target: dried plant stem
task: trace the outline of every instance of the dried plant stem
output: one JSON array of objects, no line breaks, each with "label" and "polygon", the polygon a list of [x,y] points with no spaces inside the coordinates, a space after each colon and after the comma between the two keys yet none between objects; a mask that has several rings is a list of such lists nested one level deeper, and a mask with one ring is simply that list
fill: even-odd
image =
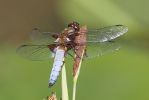
[{"label": "dried plant stem", "polygon": [[84,53],[84,49],[82,53],[82,54],[79,65],[78,69],[75,76],[74,75],[73,82],[73,95],[72,100],[75,100],[76,94],[76,90],[77,82],[80,71],[83,57]]},{"label": "dried plant stem", "polygon": [[68,91],[67,84],[67,80],[66,73],[65,62],[62,67],[62,100],[69,100]]}]

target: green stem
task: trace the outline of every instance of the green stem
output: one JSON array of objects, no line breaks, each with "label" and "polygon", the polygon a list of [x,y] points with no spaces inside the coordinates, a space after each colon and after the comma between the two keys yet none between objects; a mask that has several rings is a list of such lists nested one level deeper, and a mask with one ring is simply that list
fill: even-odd
[{"label": "green stem", "polygon": [[75,80],[73,80],[73,95],[72,100],[75,100],[76,92],[76,87],[77,81]]},{"label": "green stem", "polygon": [[67,80],[66,73],[65,62],[62,67],[62,100],[69,100],[68,91],[67,84]]}]

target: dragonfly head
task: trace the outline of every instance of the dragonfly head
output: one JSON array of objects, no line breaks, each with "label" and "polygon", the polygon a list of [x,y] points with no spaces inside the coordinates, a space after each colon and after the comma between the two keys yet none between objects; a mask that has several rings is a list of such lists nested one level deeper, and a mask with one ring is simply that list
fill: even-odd
[{"label": "dragonfly head", "polygon": [[77,33],[80,29],[79,23],[72,21],[74,22],[69,23],[68,26],[69,27],[73,28]]}]

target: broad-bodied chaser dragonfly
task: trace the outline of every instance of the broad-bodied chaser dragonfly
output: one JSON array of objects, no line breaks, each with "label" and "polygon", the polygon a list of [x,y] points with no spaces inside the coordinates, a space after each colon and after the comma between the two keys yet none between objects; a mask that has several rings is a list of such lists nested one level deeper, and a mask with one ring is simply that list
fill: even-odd
[{"label": "broad-bodied chaser dragonfly", "polygon": [[65,28],[62,32],[58,33],[46,32],[40,32],[37,28],[35,29],[30,33],[29,34],[34,43],[30,44],[22,45],[17,49],[17,53],[22,56],[31,60],[46,60],[51,58],[54,57],[54,61],[52,70],[50,76],[49,83],[49,87],[53,86],[55,83],[58,77],[63,65],[63,61],[64,57],[73,57],[75,62],[73,68],[74,72],[73,75],[75,75],[76,71],[77,63],[80,59],[82,53],[84,58],[90,58],[102,55],[107,52],[111,51],[116,50],[120,47],[114,44],[114,42],[110,42],[112,41],[118,37],[119,37],[128,31],[128,29],[126,26],[122,25],[115,25],[93,30],[88,30],[86,26],[84,26],[80,27],[79,23],[75,22],[70,22],[72,23],[69,23],[67,28]]}]

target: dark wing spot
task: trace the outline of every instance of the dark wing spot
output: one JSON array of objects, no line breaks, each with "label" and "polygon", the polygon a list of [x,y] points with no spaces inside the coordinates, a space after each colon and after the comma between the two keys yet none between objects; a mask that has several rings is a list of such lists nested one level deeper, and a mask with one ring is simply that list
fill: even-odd
[{"label": "dark wing spot", "polygon": [[117,26],[124,26],[120,24],[118,25],[114,25]]}]

